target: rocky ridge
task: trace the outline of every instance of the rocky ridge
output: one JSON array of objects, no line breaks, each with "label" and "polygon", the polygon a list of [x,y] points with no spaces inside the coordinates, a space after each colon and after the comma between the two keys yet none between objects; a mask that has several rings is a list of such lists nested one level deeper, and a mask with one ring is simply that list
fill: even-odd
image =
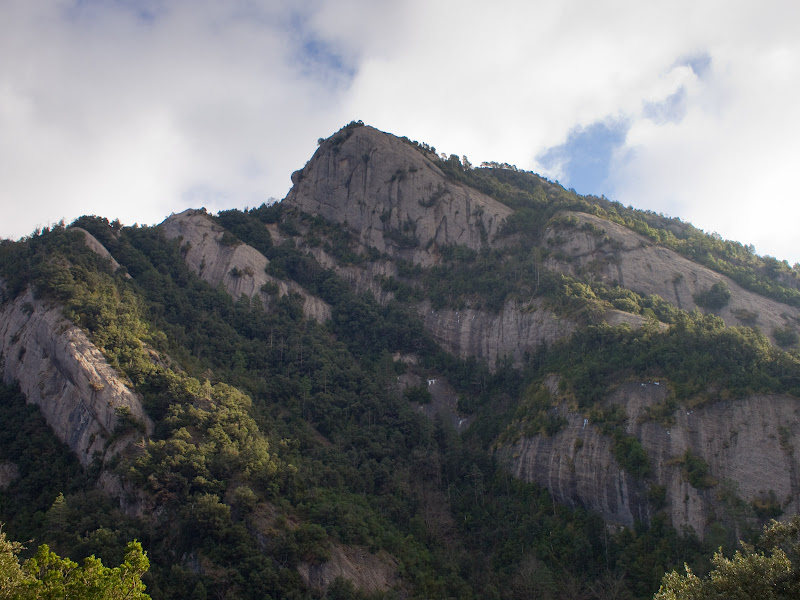
[{"label": "rocky ridge", "polygon": [[118,426],[126,419],[141,426],[140,436],[152,432],[152,423],[145,413],[138,395],[131,391],[83,332],[64,318],[61,307],[37,299],[30,290],[19,297],[0,306],[0,354],[2,358],[2,377],[5,384],[17,382],[28,402],[38,405],[45,419],[57,436],[73,450],[82,464],[88,467],[96,458],[103,462],[124,448],[131,440],[133,433],[120,437],[116,435]]},{"label": "rocky ridge", "polygon": [[367,126],[344,129],[321,143],[320,147],[304,168],[292,175],[293,187],[283,202],[290,207],[342,224],[355,233],[364,246],[427,266],[437,262],[435,245],[463,245],[476,250],[486,246],[513,210],[481,192],[448,180],[437,164],[438,158],[422,151],[405,141]]},{"label": "rocky ridge", "polygon": [[587,274],[610,285],[618,284],[639,293],[658,295],[679,308],[690,311],[698,307],[695,296],[708,290],[716,283],[724,282],[730,290],[731,296],[728,304],[715,312],[728,326],[743,325],[755,327],[774,340],[773,331],[788,327],[797,330],[800,323],[800,309],[775,301],[743,288],[731,279],[708,268],[691,261],[673,250],[654,244],[645,237],[622,226],[596,216],[582,213],[565,213],[576,220],[576,224],[570,228],[549,227],[544,240],[552,247],[560,250],[560,254],[553,252],[546,263],[547,268],[578,276]]},{"label": "rocky ridge", "polygon": [[265,283],[276,287],[280,296],[292,293],[298,294],[302,298],[304,314],[308,317],[323,323],[330,318],[331,310],[329,305],[317,297],[309,294],[298,284],[273,277],[264,272],[270,261],[254,248],[233,238],[229,243],[224,228],[213,222],[204,211],[190,209],[178,214],[171,215],[159,226],[168,239],[181,239],[183,255],[189,267],[212,286],[222,285],[235,300],[244,295],[249,297],[258,296],[265,306],[270,306],[271,294],[266,290]]}]

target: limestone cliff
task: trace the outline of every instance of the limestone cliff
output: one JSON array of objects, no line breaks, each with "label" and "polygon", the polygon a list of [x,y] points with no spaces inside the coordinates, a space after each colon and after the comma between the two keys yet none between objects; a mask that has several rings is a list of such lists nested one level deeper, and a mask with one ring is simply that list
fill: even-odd
[{"label": "limestone cliff", "polygon": [[17,382],[28,402],[38,405],[45,419],[57,436],[71,448],[85,467],[96,458],[102,460],[114,454],[131,440],[123,438],[114,439],[122,414],[142,425],[147,434],[153,427],[144,411],[139,397],[128,388],[82,331],[64,318],[60,307],[37,299],[29,292],[0,306],[0,353],[2,357],[2,378],[5,383]]},{"label": "limestone cliff", "polygon": [[688,312],[698,307],[694,296],[708,290],[717,282],[724,282],[732,292],[728,304],[716,312],[729,326],[744,325],[757,327],[766,335],[771,336],[774,330],[788,327],[796,329],[800,320],[800,310],[765,297],[745,289],[727,277],[689,260],[673,250],[655,245],[648,239],[622,226],[593,215],[581,213],[566,213],[576,218],[576,225],[566,228],[552,225],[544,236],[549,245],[561,252],[553,252],[546,266],[576,276],[587,275],[610,284],[617,283],[621,286],[643,294],[656,294]]},{"label": "limestone cliff", "polygon": [[[663,401],[668,393],[667,385],[659,382],[624,383],[605,401],[622,405],[628,416],[627,432],[637,437],[648,454],[652,478],[649,484],[664,486],[666,509],[675,527],[689,526],[702,536],[711,520],[731,521],[737,499],[745,500],[745,506],[772,501],[788,515],[800,513],[800,462],[793,451],[800,441],[800,401],[789,396],[761,395],[716,403],[690,410],[681,407],[673,414],[674,424],[666,426],[647,419],[646,408]],[[648,520],[655,509],[648,497],[648,486],[624,471],[613,456],[610,439],[580,414],[569,412],[564,404],[557,409],[566,419],[567,425],[552,437],[538,436],[521,439],[512,446],[501,450],[515,475],[527,481],[534,481],[548,488],[557,500],[571,506],[582,506],[600,513],[610,520],[630,526],[637,520]],[[685,458],[687,450],[709,469],[704,485],[695,488],[689,480]]]},{"label": "limestone cliff", "polygon": [[265,284],[276,285],[280,296],[295,292],[302,297],[304,313],[310,318],[323,322],[330,318],[330,306],[319,298],[309,294],[299,285],[291,281],[285,281],[268,275],[265,270],[269,262],[259,251],[234,239],[229,244],[224,228],[216,224],[202,211],[188,209],[182,213],[170,215],[160,226],[168,239],[180,238],[186,262],[199,276],[213,286],[222,285],[235,300],[243,295],[259,297],[264,305],[268,306],[271,300]]},{"label": "limestone cliff", "polygon": [[323,142],[305,167],[293,175],[294,186],[283,202],[304,212],[322,216],[332,222],[343,224],[356,234],[363,245],[420,264],[429,265],[437,260],[433,244],[444,245],[458,244],[478,249],[487,244],[495,235],[507,216],[513,212],[510,208],[484,194],[447,179],[438,166],[435,155],[425,153],[405,141],[367,126],[344,129]]}]

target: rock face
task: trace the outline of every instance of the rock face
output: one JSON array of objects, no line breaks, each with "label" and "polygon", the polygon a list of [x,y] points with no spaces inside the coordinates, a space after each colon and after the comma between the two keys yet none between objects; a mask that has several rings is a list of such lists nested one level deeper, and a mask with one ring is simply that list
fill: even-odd
[{"label": "rock face", "polygon": [[15,463],[7,461],[0,461],[0,490],[7,488],[15,480],[19,477],[19,469]]},{"label": "rock face", "polygon": [[111,264],[113,270],[115,271],[120,268],[119,264],[105,247],[105,246],[98,241],[91,233],[80,227],[71,227],[69,231],[78,231],[83,233],[85,237],[85,243],[87,247],[97,254],[108,260]]},{"label": "rock face", "polygon": [[420,310],[426,329],[431,332],[437,343],[452,353],[465,358],[471,356],[488,362],[493,368],[499,359],[509,358],[514,365],[522,365],[526,353],[535,351],[543,343],[549,344],[572,333],[576,327],[573,322],[560,318],[537,301],[522,305],[509,301],[498,314],[467,308],[460,311],[446,309],[433,311],[428,302],[422,303]]},{"label": "rock face", "polygon": [[[692,410],[679,409],[673,414],[674,424],[667,427],[647,419],[646,408],[664,400],[668,394],[667,385],[654,382],[640,382],[621,385],[606,401],[624,406],[628,417],[627,433],[635,435],[647,452],[654,482],[665,488],[666,508],[675,527],[689,526],[702,537],[711,519],[731,521],[736,496],[749,504],[773,502],[788,515],[800,514],[800,463],[793,450],[800,441],[800,401],[788,396],[753,396],[737,400],[718,402]],[[611,440],[580,414],[570,413],[563,405],[558,409],[567,420],[567,426],[552,437],[538,436],[523,439],[501,452],[516,475],[524,480],[536,482],[548,488],[557,500],[571,506],[582,506],[600,513],[611,520],[631,527],[636,520],[648,520],[653,511],[645,484],[620,468],[612,453]],[[689,480],[685,454],[687,450],[708,467],[708,476],[698,490]]]},{"label": "rock face", "polygon": [[[581,213],[569,213],[576,218],[579,226],[564,229],[551,227],[545,235],[550,245],[557,248],[570,258],[568,263],[551,257],[547,262],[546,267],[575,275],[588,273],[609,284],[616,282],[621,286],[643,294],[656,294],[680,308],[690,311],[698,307],[693,296],[708,290],[717,282],[724,282],[731,291],[731,298],[727,305],[715,312],[730,326],[745,325],[758,327],[765,335],[771,336],[774,330],[789,327],[796,330],[800,319],[800,310],[764,297],[741,287],[729,278],[691,261],[670,249],[654,245],[646,238],[622,226],[593,215]],[[594,228],[582,229],[582,224],[590,224]]]},{"label": "rock face", "polygon": [[135,421],[143,425],[146,434],[151,432],[152,424],[143,409],[139,397],[128,388],[82,331],[63,318],[61,308],[38,300],[29,292],[0,306],[0,352],[2,356],[2,376],[5,383],[18,382],[28,402],[38,405],[45,419],[57,436],[71,448],[85,467],[96,458],[104,459],[114,454],[130,440],[119,439],[109,446],[120,419],[120,413],[127,413]]},{"label": "rock face", "polygon": [[[543,345],[549,345],[569,336],[576,328],[575,322],[559,316],[538,300],[525,303],[508,301],[498,314],[469,308],[458,311],[449,309],[433,310],[428,302],[421,303],[419,311],[427,330],[431,332],[437,343],[450,352],[464,358],[473,357],[487,362],[492,369],[500,360],[509,359],[514,366],[522,366],[528,353],[532,353]],[[641,326],[643,319],[637,315],[611,309],[603,318],[608,322],[615,325],[626,323],[635,328]]]},{"label": "rock face", "polygon": [[331,555],[330,559],[321,564],[311,565],[304,563],[298,566],[298,571],[305,584],[310,588],[323,592],[338,576],[350,581],[359,589],[369,594],[385,592],[392,588],[398,582],[397,573],[397,561],[385,552],[374,554],[361,547],[336,544],[331,549]]},{"label": "rock face", "polygon": [[345,225],[357,235],[364,246],[424,265],[435,263],[435,253],[431,245],[465,245],[473,249],[479,249],[490,241],[512,209],[479,192],[448,180],[437,165],[435,155],[425,153],[405,141],[367,126],[343,129],[324,142],[304,168],[293,175],[294,186],[283,202],[304,212],[322,216],[328,220]]},{"label": "rock face", "polygon": [[186,262],[199,276],[213,286],[222,285],[235,300],[243,295],[259,297],[266,307],[270,302],[270,294],[263,289],[265,284],[276,286],[280,296],[295,292],[302,297],[304,314],[322,323],[330,318],[331,310],[329,305],[320,299],[307,293],[300,285],[272,277],[264,272],[269,262],[259,251],[241,242],[226,243],[225,229],[216,224],[202,211],[189,209],[166,219],[160,226],[168,239],[181,238]]}]

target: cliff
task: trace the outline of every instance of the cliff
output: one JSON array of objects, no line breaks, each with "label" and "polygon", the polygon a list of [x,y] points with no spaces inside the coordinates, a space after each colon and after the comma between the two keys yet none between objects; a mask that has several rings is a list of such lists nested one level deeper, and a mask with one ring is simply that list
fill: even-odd
[{"label": "cliff", "polygon": [[319,592],[324,592],[338,577],[351,581],[357,589],[368,594],[374,594],[385,593],[398,585],[399,581],[397,575],[397,560],[384,551],[376,554],[370,552],[365,548],[335,544],[331,549],[329,559],[319,564],[301,563],[298,567],[299,574],[306,586]]},{"label": "cliff", "polygon": [[344,129],[322,143],[307,165],[292,175],[294,185],[283,203],[307,213],[320,215],[328,220],[345,226],[356,234],[363,245],[419,264],[430,265],[436,261],[436,245],[464,245],[476,250],[488,244],[504,221],[514,211],[501,203],[475,190],[448,180],[437,165],[438,158],[415,147],[406,141],[367,126]]},{"label": "cliff", "polygon": [[152,424],[144,411],[139,397],[129,389],[83,332],[63,318],[61,307],[38,300],[30,291],[0,306],[0,353],[2,357],[2,377],[5,384],[17,381],[28,402],[38,405],[45,419],[57,436],[71,448],[85,467],[97,458],[102,462],[123,448],[130,440],[130,436],[119,437],[115,435],[124,415],[141,425],[145,434],[151,433]]},{"label": "cliff", "polygon": [[270,284],[277,287],[280,296],[292,293],[298,294],[302,298],[304,314],[308,317],[324,323],[330,317],[330,306],[319,298],[309,294],[298,284],[273,277],[264,272],[270,260],[254,248],[237,240],[229,242],[224,229],[203,212],[189,209],[181,213],[169,216],[160,226],[168,239],[180,238],[185,260],[191,269],[213,286],[222,285],[235,300],[244,295],[259,298],[266,307],[270,305],[271,295],[264,286]]},{"label": "cliff", "polygon": [[[651,481],[647,484],[623,470],[613,455],[611,439],[600,431],[602,426],[589,423],[583,415],[570,412],[564,404],[556,409],[566,420],[566,426],[555,435],[527,437],[500,451],[516,476],[546,486],[558,501],[570,506],[581,506],[598,512],[611,521],[631,526],[638,520],[647,521],[659,507],[650,494],[652,485],[663,486],[665,508],[675,528],[690,527],[702,537],[710,522],[719,521],[738,527],[738,520],[758,506],[771,505],[788,515],[800,514],[800,464],[794,450],[800,440],[800,402],[794,397],[775,395],[752,395],[741,399],[719,402],[693,409],[678,408],[672,416],[674,423],[667,426],[648,419],[647,408],[664,401],[668,394],[667,384],[643,381],[621,385],[606,399],[606,403],[623,405],[628,418],[626,431],[638,439],[646,451],[650,462]],[[708,469],[703,477],[690,478],[686,457],[687,450],[699,469]]]}]

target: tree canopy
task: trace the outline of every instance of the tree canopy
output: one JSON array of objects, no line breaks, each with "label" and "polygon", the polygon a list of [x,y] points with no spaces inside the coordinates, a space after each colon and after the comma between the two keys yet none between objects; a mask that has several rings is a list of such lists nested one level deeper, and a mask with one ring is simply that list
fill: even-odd
[{"label": "tree canopy", "polygon": [[67,558],[61,558],[45,544],[40,545],[34,556],[20,563],[18,554],[25,548],[19,543],[7,539],[5,532],[0,531],[0,599],[29,600],[52,600],[68,598],[74,600],[149,600],[150,596],[146,594],[142,578],[149,568],[149,560],[140,543],[136,541],[128,543],[123,562],[119,567],[107,567],[95,556],[86,557],[81,565]]}]

